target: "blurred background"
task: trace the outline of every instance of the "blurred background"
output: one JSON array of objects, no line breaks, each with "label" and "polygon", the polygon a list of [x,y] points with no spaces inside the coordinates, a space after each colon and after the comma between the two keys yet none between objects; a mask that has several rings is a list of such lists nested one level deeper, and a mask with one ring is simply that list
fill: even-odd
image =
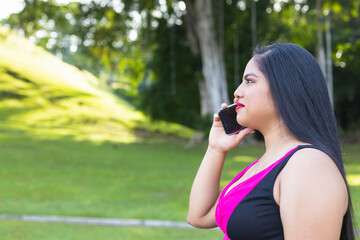
[{"label": "blurred background", "polygon": [[[323,0],[190,0],[180,1],[172,0],[0,0],[0,234],[3,239],[148,239],[221,239],[221,231],[197,230],[191,228],[132,226],[113,227],[97,225],[20,221],[21,216],[51,216],[154,220],[167,220],[181,223],[186,221],[189,190],[205,150],[212,114],[217,111],[222,102],[232,103],[233,92],[242,81],[242,74],[255,46],[281,42],[292,42],[306,48],[317,58],[326,78],[331,100],[337,117],[347,175],[350,184],[356,219],[360,219],[360,118],[360,59],[360,4],[358,0],[329,1]],[[224,187],[241,169],[259,157],[263,151],[262,136],[258,133],[230,153],[225,165],[221,183]]]}]

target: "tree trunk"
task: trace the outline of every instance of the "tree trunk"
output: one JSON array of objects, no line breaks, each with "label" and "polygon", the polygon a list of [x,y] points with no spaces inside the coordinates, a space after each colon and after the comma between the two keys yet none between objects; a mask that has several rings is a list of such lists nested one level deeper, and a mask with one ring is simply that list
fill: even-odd
[{"label": "tree trunk", "polygon": [[210,94],[208,91],[205,80],[201,79],[203,80],[200,80],[198,85],[199,85],[200,96],[201,110],[201,116],[205,116],[210,113],[213,113],[213,109],[212,102],[210,101],[208,101],[208,97]]},{"label": "tree trunk", "polygon": [[323,37],[322,25],[321,18],[321,11],[322,9],[321,4],[321,0],[317,0],[317,49],[316,53],[317,55],[317,59],[321,68],[323,72],[324,76],[326,76],[326,72],[325,53]]},{"label": "tree trunk", "polygon": [[256,32],[257,28],[256,9],[256,4],[255,0],[252,0],[251,3],[251,33],[252,39],[251,37],[252,43],[252,48],[254,49],[256,47],[257,41],[257,36]]},{"label": "tree trunk", "polygon": [[325,23],[326,29],[326,75],[327,85],[329,93],[330,100],[333,107],[334,107],[333,87],[333,80],[332,65],[331,46],[331,31],[330,20],[330,16],[328,15]]},{"label": "tree trunk", "polygon": [[171,92],[172,96],[175,96],[176,94],[176,55],[175,38],[175,25],[171,27],[170,34],[170,70],[171,88]]},{"label": "tree trunk", "polygon": [[219,22],[218,27],[219,45],[219,51],[221,55],[221,58],[223,58],[224,54],[224,1],[222,0],[218,0],[218,14]]},{"label": "tree trunk", "polygon": [[234,88],[236,89],[240,84],[240,66],[239,49],[239,43],[238,28],[237,17],[235,23],[234,40]]},{"label": "tree trunk", "polygon": [[[227,92],[227,87],[224,60],[217,42],[216,43],[216,38],[213,15],[212,2],[211,0],[186,0],[187,12],[187,27],[189,40],[190,44],[194,44],[191,48],[193,49],[197,44],[202,60],[202,70],[209,95],[206,95],[205,102],[212,102],[205,109],[211,109],[211,113],[217,112],[222,102],[229,103],[229,100]],[[200,86],[204,84],[199,84]]]},{"label": "tree trunk", "polygon": [[[331,40],[330,25],[330,21],[329,16],[324,17],[321,15],[322,9],[321,0],[317,0],[317,38],[318,42],[317,47],[317,59],[325,77],[329,94],[329,96],[332,106],[334,106],[333,93],[333,81],[332,71],[331,48]],[[325,54],[325,50],[323,36],[323,31],[322,27],[325,20],[326,34],[326,56]]]}]

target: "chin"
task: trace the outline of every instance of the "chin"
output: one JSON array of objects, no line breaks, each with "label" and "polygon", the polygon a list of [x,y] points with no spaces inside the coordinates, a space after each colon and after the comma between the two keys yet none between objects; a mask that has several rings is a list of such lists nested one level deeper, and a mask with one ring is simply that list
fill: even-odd
[{"label": "chin", "polygon": [[259,126],[254,124],[254,122],[252,121],[247,121],[247,120],[242,118],[241,120],[238,116],[237,119],[236,119],[239,125],[240,124],[242,126],[254,129],[258,129]]},{"label": "chin", "polygon": [[248,122],[243,120],[245,119],[242,119],[237,116],[236,120],[238,123],[239,124],[242,126],[246,127],[250,127],[248,123],[246,123]]}]

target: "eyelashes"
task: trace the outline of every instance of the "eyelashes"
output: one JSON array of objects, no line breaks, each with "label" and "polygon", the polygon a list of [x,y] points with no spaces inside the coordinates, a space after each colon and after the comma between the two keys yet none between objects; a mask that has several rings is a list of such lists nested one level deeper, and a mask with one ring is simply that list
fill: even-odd
[{"label": "eyelashes", "polygon": [[253,83],[254,83],[254,81],[250,79],[245,79],[246,83],[246,84]]}]

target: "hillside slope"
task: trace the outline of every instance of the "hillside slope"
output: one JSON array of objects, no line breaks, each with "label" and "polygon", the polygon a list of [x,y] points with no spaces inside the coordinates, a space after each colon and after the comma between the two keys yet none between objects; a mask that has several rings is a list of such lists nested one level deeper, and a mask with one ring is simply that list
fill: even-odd
[{"label": "hillside slope", "polygon": [[115,96],[100,85],[98,79],[87,71],[81,71],[75,67],[61,61],[43,49],[34,45],[26,39],[18,36],[0,25],[0,132],[23,131],[44,138],[55,137],[69,135],[81,140],[127,142],[133,142],[140,139],[133,133],[141,131],[172,134],[187,138],[192,136],[193,131],[180,125],[161,122],[151,122],[148,118],[121,99]]}]

